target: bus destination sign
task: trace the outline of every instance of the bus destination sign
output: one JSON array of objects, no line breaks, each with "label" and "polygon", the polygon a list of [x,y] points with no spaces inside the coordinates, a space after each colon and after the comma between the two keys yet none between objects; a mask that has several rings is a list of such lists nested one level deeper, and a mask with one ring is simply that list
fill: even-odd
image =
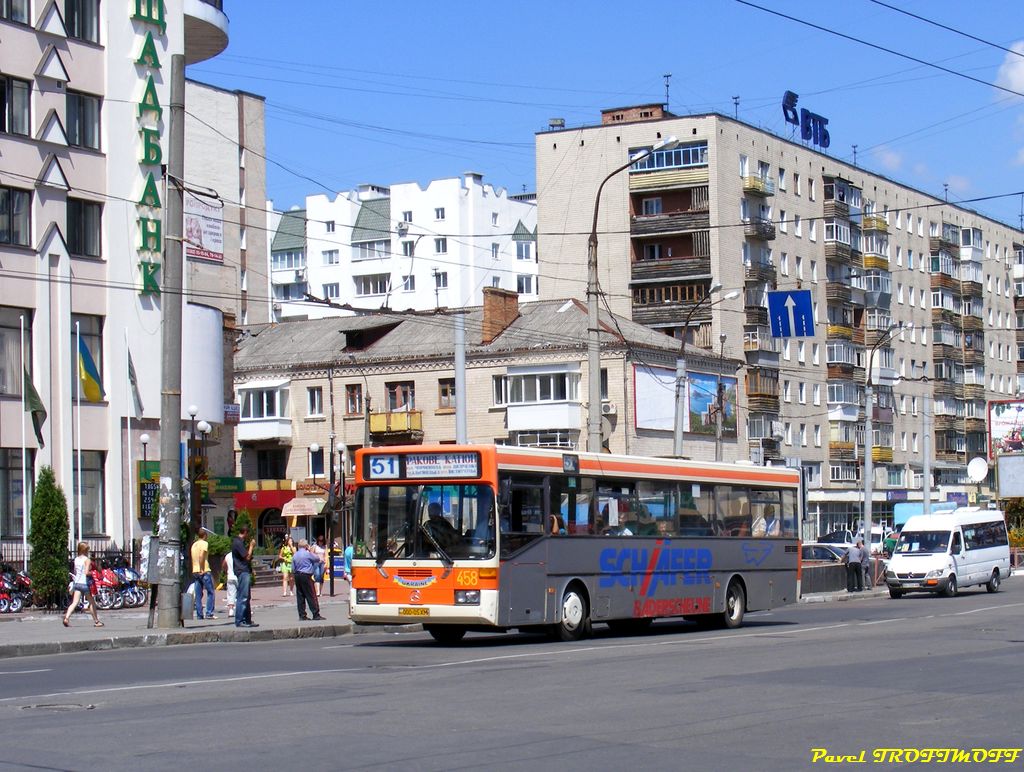
[{"label": "bus destination sign", "polygon": [[405,478],[410,479],[476,478],[480,477],[480,457],[478,453],[424,453],[404,455],[405,467]]}]

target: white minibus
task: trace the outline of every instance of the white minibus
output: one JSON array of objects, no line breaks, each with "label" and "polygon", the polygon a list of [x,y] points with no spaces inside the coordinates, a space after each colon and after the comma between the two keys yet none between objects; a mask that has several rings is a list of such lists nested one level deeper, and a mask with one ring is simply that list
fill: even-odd
[{"label": "white minibus", "polygon": [[997,592],[1002,580],[1010,575],[1009,545],[1004,515],[1001,511],[967,507],[944,513],[913,515],[906,521],[885,573],[887,585],[892,598],[900,598],[904,593],[917,591],[940,593],[953,597],[961,587],[984,584],[989,592]]}]

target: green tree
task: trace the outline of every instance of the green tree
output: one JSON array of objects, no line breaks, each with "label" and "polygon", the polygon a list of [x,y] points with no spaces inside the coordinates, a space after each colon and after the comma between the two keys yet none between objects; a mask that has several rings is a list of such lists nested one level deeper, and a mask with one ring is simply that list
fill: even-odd
[{"label": "green tree", "polygon": [[57,484],[51,467],[45,465],[40,472],[31,508],[31,524],[28,542],[31,546],[30,571],[35,592],[46,601],[48,606],[58,605],[65,594],[68,582],[68,513],[66,500],[63,490]]},{"label": "green tree", "polygon": [[1018,530],[1024,528],[1024,499],[1019,498],[1007,499],[1004,505],[1004,511],[1009,529]]},{"label": "green tree", "polygon": [[254,531],[254,525],[248,510],[242,509],[238,514],[232,527],[229,535],[233,538],[239,534],[243,525],[247,525],[251,535]]}]

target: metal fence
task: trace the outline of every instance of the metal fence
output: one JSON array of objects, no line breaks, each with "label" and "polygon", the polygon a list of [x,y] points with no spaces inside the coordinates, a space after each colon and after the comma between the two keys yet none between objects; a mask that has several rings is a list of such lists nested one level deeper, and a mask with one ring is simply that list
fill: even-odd
[{"label": "metal fence", "polygon": [[[106,538],[90,539],[84,539],[90,546],[90,555],[95,562],[117,565],[123,564],[135,568],[139,567],[139,555],[138,548],[122,548]],[[12,540],[2,540],[0,544],[0,563],[7,564],[19,568],[25,563],[26,552],[21,542]],[[70,566],[76,555],[76,550],[68,550],[68,561]],[[28,556],[31,557],[31,546],[28,546]]]}]

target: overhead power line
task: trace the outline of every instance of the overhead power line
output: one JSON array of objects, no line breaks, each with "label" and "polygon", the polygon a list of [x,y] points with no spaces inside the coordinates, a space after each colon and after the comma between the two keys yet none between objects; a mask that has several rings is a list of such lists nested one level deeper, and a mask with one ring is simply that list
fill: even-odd
[{"label": "overhead power line", "polygon": [[907,16],[978,42],[1005,52],[1024,58],[1024,53],[1003,46],[970,34],[956,28],[948,26],[930,19],[881,1],[882,0],[868,0],[878,5],[884,7]]}]

